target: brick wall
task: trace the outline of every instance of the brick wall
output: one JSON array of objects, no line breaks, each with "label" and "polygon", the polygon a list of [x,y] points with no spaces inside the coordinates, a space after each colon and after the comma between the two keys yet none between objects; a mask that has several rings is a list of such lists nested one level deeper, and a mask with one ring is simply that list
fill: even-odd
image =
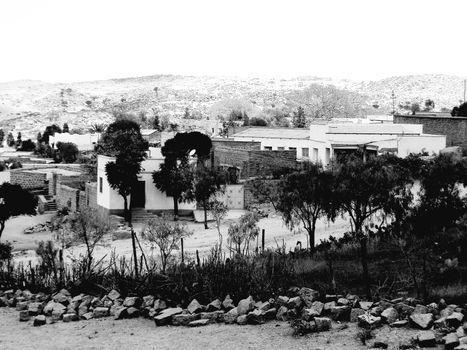
[{"label": "brick wall", "polygon": [[47,189],[46,174],[41,173],[37,173],[25,171],[21,171],[13,170],[10,174],[10,182],[13,184],[17,184],[22,186],[22,188],[29,189]]},{"label": "brick wall", "polygon": [[297,166],[296,155],[296,151],[292,150],[274,151],[266,151],[249,151],[248,153],[249,157],[247,163],[244,164],[242,171],[242,178],[247,178],[261,176],[268,176],[272,175],[274,171],[284,168],[294,168]]},{"label": "brick wall", "polygon": [[446,145],[449,146],[467,145],[467,118],[461,117],[440,116],[432,115],[394,115],[394,124],[423,124],[423,132],[427,134],[435,134],[446,135]]},{"label": "brick wall", "polygon": [[78,189],[70,187],[64,184],[58,183],[56,189],[56,193],[55,200],[56,198],[57,207],[60,208],[68,207],[71,211],[75,211],[79,209],[80,205],[80,192]]}]

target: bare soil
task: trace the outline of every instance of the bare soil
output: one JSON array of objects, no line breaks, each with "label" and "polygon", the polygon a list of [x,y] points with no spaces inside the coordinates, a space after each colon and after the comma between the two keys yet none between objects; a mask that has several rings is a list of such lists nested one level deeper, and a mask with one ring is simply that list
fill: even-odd
[{"label": "bare soil", "polygon": [[169,326],[165,327],[158,327],[150,320],[144,319],[120,320],[116,321],[110,318],[68,323],[61,322],[33,328],[32,321],[20,323],[18,319],[18,312],[12,309],[2,308],[0,312],[0,350],[19,349],[25,350],[30,349],[38,350],[43,349],[120,349],[156,349],[160,350],[169,349],[176,349],[180,350],[189,349],[263,349],[330,350],[345,349],[350,350],[367,349],[356,339],[357,329],[355,324],[349,324],[349,328],[341,329],[335,323],[331,331],[313,334],[302,337],[293,337],[291,327],[285,322],[271,322],[261,325],[248,325],[244,326],[234,325],[214,324],[198,328],[178,327]]}]

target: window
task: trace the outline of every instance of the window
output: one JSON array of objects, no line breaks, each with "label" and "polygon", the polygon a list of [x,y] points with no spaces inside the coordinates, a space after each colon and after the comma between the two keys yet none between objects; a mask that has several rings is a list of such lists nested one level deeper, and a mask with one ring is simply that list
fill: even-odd
[{"label": "window", "polygon": [[313,148],[313,159],[314,161],[318,161],[318,148]]},{"label": "window", "polygon": [[328,164],[330,162],[331,152],[330,148],[326,148],[325,153],[325,164]]},{"label": "window", "polygon": [[270,146],[266,146],[265,145],[264,150],[268,150],[268,151],[272,150],[272,147]]},{"label": "window", "polygon": [[103,178],[101,177],[99,177],[99,192],[102,193],[103,191]]},{"label": "window", "polygon": [[297,152],[295,151],[297,150],[296,147],[289,147],[289,150]]},{"label": "window", "polygon": [[302,148],[302,157],[307,158],[309,157],[309,148]]},{"label": "window", "polygon": [[280,151],[284,151],[284,147],[278,147],[277,150]]}]

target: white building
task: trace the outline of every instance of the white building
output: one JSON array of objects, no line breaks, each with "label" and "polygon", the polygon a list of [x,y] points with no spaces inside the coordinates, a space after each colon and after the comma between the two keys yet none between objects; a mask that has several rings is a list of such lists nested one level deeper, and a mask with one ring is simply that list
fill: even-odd
[{"label": "white building", "polygon": [[75,134],[65,133],[55,133],[54,136],[49,136],[49,144],[53,144],[55,149],[58,142],[68,142],[76,144],[76,145],[80,151],[86,151],[93,150],[95,145],[98,143],[100,137],[100,133]]},{"label": "white building", "polygon": [[[164,158],[161,153],[160,148],[153,148],[151,147],[148,152],[148,158],[142,162],[142,170],[140,174],[138,183],[132,194],[128,199],[131,204],[132,208],[144,209],[148,211],[160,211],[173,209],[173,198],[167,196],[156,188],[153,182],[152,175],[153,171],[159,170],[159,166],[164,162]],[[114,158],[101,155],[98,156],[97,193],[97,204],[107,212],[114,214],[123,214],[124,202],[123,197],[119,195],[117,190],[112,189],[108,183],[105,171],[105,165],[109,162],[114,160]],[[195,202],[189,203],[179,203],[179,210],[193,210],[197,207]]]},{"label": "white building", "polygon": [[320,162],[327,165],[334,155],[340,152],[365,147],[379,153],[390,152],[403,158],[412,153],[416,154],[425,152],[429,154],[438,154],[446,145],[446,136],[442,135],[423,134],[423,125],[416,124],[366,123],[337,123],[335,124],[312,124],[309,129],[299,128],[277,128],[255,127],[237,133],[232,136],[235,141],[257,141],[261,143],[261,149],[270,150],[296,150],[298,160],[309,160],[315,162]]}]

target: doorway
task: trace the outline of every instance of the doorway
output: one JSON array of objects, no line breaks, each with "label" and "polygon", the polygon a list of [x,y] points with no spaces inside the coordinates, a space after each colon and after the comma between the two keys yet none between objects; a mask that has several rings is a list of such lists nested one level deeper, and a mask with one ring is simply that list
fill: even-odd
[{"label": "doorway", "polygon": [[130,204],[132,209],[133,208],[145,208],[145,181],[139,181],[133,186],[132,190]]}]

